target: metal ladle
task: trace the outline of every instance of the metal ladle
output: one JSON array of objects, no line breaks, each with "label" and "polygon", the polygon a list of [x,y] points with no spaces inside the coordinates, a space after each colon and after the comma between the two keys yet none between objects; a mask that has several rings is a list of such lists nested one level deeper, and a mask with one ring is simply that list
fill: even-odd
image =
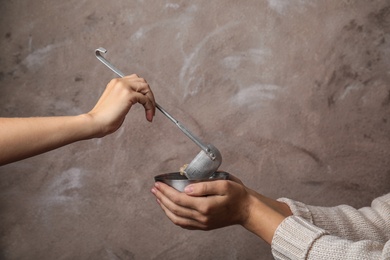
[{"label": "metal ladle", "polygon": [[[222,158],[221,154],[217,148],[211,144],[205,144],[198,138],[194,135],[177,120],[173,117],[159,105],[156,102],[156,107],[168,118],[188,137],[197,145],[202,149],[197,155],[183,171],[185,175],[188,179],[204,179],[211,178],[220,166],[222,162]],[[95,50],[95,54],[98,60],[99,60],[110,69],[119,76],[123,78],[126,75],[124,74],[105,59],[102,55],[108,51],[104,48],[101,47]]]}]

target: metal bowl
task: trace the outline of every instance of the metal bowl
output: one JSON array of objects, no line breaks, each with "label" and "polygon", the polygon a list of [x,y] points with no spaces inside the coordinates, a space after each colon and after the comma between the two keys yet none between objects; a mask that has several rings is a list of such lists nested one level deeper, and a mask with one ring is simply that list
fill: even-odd
[{"label": "metal bowl", "polygon": [[174,173],[170,173],[158,175],[154,177],[155,181],[158,182],[162,182],[172,187],[181,192],[183,192],[185,187],[190,184],[195,183],[208,181],[221,180],[225,180],[229,179],[229,173],[223,172],[216,172],[211,175],[211,177],[204,179],[189,180],[186,176],[180,174],[180,172],[172,172]]}]

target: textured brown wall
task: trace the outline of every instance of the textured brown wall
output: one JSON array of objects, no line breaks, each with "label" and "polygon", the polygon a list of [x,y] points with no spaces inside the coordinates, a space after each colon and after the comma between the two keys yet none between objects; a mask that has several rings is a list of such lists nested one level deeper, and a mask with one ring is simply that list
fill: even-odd
[{"label": "textured brown wall", "polygon": [[[95,103],[109,80],[116,76],[95,59],[94,49],[101,46],[109,50],[106,57],[126,73],[136,73],[148,80],[159,103],[195,133],[219,148],[223,158],[222,169],[237,175],[250,187],[274,198],[285,196],[312,204],[329,206],[344,203],[359,207],[367,205],[375,197],[390,190],[390,3],[386,0],[326,1],[284,0],[216,1],[100,1],[82,1],[17,0],[0,2],[0,117],[71,115],[87,112]],[[231,227],[209,232],[187,231],[173,225],[165,216],[150,193],[154,175],[175,171],[198,153],[199,149],[159,112],[151,125],[145,121],[142,107],[135,106],[121,129],[110,137],[76,143],[55,151],[0,168],[1,259],[271,259],[269,247],[252,234],[239,227]]]}]

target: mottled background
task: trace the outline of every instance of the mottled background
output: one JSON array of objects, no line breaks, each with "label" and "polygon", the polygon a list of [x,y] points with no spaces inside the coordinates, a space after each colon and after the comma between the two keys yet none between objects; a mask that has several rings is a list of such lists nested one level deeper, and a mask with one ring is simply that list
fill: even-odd
[{"label": "mottled background", "polygon": [[[311,204],[329,206],[345,203],[358,207],[369,205],[372,199],[390,190],[390,4],[387,0],[252,0],[246,1],[220,0],[216,1],[152,0],[115,1],[85,0],[50,1],[0,0],[0,117],[76,115],[91,109],[114,74],[95,59],[94,50],[98,47],[109,49],[106,58],[127,74],[136,73],[149,81],[159,104],[200,137],[218,147],[223,157],[222,169],[238,176],[250,187],[272,198],[285,196]],[[163,213],[150,192],[154,175],[175,171],[199,152],[198,148],[158,111],[152,125],[145,120],[142,106],[134,106],[120,130],[105,138],[79,142],[46,154],[0,167],[0,259],[272,259],[269,246],[257,237],[238,226],[206,232],[184,230],[172,224]]]}]

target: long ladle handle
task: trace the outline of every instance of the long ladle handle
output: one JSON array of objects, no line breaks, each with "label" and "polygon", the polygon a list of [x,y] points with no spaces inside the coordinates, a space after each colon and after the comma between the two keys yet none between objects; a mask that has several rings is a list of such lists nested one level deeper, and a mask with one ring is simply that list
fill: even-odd
[{"label": "long ladle handle", "polygon": [[[158,104],[156,102],[156,106],[158,110],[159,110],[176,125],[179,129],[197,145],[213,160],[217,157],[211,152],[211,151],[200,139],[195,136],[185,127],[177,120]],[[104,48],[101,47],[95,50],[95,54],[98,60],[99,60],[105,65],[109,68],[115,73],[122,78],[126,76],[124,74],[105,59],[102,55],[108,51]]]}]

